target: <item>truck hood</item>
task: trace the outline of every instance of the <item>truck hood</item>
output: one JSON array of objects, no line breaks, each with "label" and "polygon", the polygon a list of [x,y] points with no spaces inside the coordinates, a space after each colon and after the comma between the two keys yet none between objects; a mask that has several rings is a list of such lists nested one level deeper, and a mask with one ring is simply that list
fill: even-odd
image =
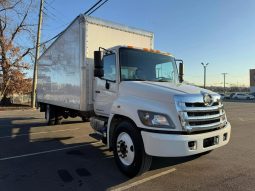
[{"label": "truck hood", "polygon": [[168,101],[169,103],[169,98],[172,97],[171,101],[173,101],[173,96],[183,94],[199,94],[204,93],[215,94],[214,92],[194,86],[189,85],[185,84],[176,84],[168,82],[161,82],[141,81],[124,81],[120,83],[120,85],[119,94],[123,96],[128,96],[141,97],[156,100],[163,101],[164,99]]}]

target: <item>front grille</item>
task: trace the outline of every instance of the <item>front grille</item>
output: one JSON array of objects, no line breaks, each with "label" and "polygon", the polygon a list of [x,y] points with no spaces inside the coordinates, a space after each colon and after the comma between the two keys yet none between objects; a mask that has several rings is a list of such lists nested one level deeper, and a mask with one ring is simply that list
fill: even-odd
[{"label": "front grille", "polygon": [[213,111],[203,112],[187,112],[187,114],[189,117],[196,116],[206,116],[215,115],[220,113],[218,109],[217,111]]},{"label": "front grille", "polygon": [[212,95],[213,101],[211,105],[209,106],[205,105],[203,100],[203,96],[202,94],[198,95],[192,95],[176,96],[175,99],[178,113],[179,111],[180,121],[184,129],[190,132],[200,131],[213,129],[217,129],[223,127],[226,123],[225,110],[224,112],[223,106],[220,100],[220,96],[216,95]]},{"label": "front grille", "polygon": [[[185,102],[186,107],[208,107],[203,103],[198,103],[200,102],[192,103],[188,103],[190,102],[186,103]],[[212,106],[216,106],[220,103],[216,102],[212,104]]]},{"label": "front grille", "polygon": [[205,125],[209,124],[216,123],[220,122],[220,119],[215,119],[213,120],[200,121],[194,122],[189,122],[189,125],[192,126]]}]

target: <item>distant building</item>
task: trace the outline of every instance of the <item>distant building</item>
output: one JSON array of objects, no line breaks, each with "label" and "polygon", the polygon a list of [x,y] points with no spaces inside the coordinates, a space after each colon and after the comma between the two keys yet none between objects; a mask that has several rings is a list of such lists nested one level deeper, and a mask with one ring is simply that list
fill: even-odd
[{"label": "distant building", "polygon": [[250,92],[255,92],[255,69],[250,69]]}]

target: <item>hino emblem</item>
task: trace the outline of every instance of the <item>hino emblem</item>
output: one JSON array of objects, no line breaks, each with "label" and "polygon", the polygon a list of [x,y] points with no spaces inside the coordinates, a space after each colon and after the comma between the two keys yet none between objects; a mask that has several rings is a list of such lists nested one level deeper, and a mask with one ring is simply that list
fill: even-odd
[{"label": "hino emblem", "polygon": [[213,103],[213,99],[211,95],[206,93],[204,93],[203,96],[204,105],[207,106],[211,106]]}]

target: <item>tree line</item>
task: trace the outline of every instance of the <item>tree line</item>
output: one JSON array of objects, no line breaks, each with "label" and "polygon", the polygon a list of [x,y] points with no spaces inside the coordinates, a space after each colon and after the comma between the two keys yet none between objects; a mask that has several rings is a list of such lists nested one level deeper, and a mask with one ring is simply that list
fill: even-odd
[{"label": "tree line", "polygon": [[0,93],[2,98],[0,102],[2,105],[9,104],[10,101],[8,97],[11,95],[23,93],[24,94],[31,92],[32,79],[26,79],[26,73],[31,67],[30,63],[34,58],[33,54],[34,50],[36,25],[35,23],[37,20],[33,16],[35,9],[36,5],[35,1],[30,0],[0,0],[0,76],[2,80]]}]

